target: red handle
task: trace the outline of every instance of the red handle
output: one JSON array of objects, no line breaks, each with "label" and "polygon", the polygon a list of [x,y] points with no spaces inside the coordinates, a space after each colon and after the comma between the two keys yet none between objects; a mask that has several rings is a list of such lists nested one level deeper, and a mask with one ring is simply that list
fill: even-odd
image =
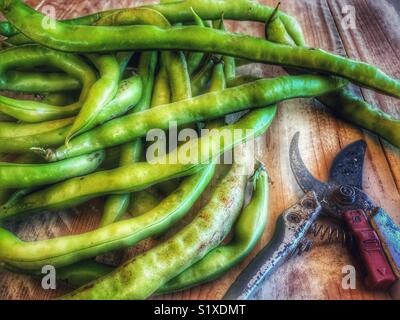
[{"label": "red handle", "polygon": [[361,258],[367,274],[365,281],[366,287],[371,290],[387,290],[392,284],[396,282],[396,277],[393,272],[384,252],[379,237],[370,224],[366,215],[362,210],[357,210],[353,211],[346,211],[343,217],[348,227],[353,235]]}]

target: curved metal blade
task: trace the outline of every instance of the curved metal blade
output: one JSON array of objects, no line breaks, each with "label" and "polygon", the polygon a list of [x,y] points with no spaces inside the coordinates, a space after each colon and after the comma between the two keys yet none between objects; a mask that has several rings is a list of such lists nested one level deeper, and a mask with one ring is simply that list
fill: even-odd
[{"label": "curved metal blade", "polygon": [[362,180],[364,164],[364,160],[367,146],[366,142],[363,140],[359,140],[349,145],[345,148],[337,155],[332,164],[330,171],[329,183],[333,183],[339,185],[351,185],[356,187],[362,190]]},{"label": "curved metal blade", "polygon": [[315,192],[320,201],[328,185],[322,182],[321,182],[312,176],[312,175],[308,170],[303,161],[301,157],[298,145],[300,132],[297,132],[294,136],[291,143],[290,148],[290,162],[293,173],[299,185],[305,193],[311,191]]}]

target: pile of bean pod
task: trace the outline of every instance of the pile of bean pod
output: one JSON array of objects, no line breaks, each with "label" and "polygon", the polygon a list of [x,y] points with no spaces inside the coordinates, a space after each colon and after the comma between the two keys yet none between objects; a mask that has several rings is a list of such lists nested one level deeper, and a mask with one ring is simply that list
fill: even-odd
[{"label": "pile of bean pod", "polygon": [[[377,134],[400,148],[400,120],[394,118],[356,96],[348,88],[350,82],[400,99],[400,82],[373,66],[306,46],[300,26],[295,19],[277,9],[248,0],[199,0],[163,1],[155,5],[101,12],[70,20],[57,21],[44,16],[19,0],[0,0],[0,9],[6,20],[0,23],[0,34],[5,37],[0,54],[0,150],[4,162],[0,163],[0,264],[3,270],[40,277],[42,266],[51,265],[56,268],[57,278],[76,289],[62,299],[144,299],[150,296],[182,290],[216,279],[241,262],[253,249],[264,231],[268,215],[268,175],[260,163],[251,178],[241,173],[252,159],[246,142],[265,133],[274,119],[278,102],[299,97],[316,98],[346,120]],[[38,213],[70,208],[98,197],[105,197],[102,219],[97,229],[81,234],[28,242],[7,230],[4,224]],[[156,164],[145,155],[153,146],[143,139],[151,129],[168,130],[172,121],[181,129],[206,127],[212,131],[181,143],[169,152],[158,151]],[[161,235],[163,240],[153,247],[116,268],[97,262],[96,256],[131,247],[143,240]],[[250,75],[237,77],[235,67],[256,62],[284,66],[290,75],[268,79],[255,78]],[[265,22],[265,39],[230,32],[225,29],[224,20]],[[190,221],[176,229],[213,179],[215,183],[208,201]],[[217,158],[236,148],[233,164],[228,168],[217,164]],[[189,150],[197,150],[186,162],[173,161]],[[243,205],[249,179],[253,190],[249,204]],[[241,112],[236,121],[226,122],[226,116]],[[220,137],[227,132],[234,138],[226,141]],[[233,134],[239,130],[245,134]]]}]

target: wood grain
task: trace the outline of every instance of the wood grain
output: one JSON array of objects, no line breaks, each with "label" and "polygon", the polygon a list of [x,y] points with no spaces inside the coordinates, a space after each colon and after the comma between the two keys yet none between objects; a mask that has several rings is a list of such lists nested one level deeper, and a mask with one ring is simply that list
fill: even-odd
[{"label": "wood grain", "polygon": [[[258,157],[267,165],[271,178],[271,193],[269,213],[269,222],[261,241],[248,259],[217,281],[183,292],[156,298],[161,299],[220,299],[241,270],[271,237],[277,216],[301,197],[302,192],[293,178],[289,165],[288,152],[290,141],[296,131],[301,131],[300,145],[304,160],[312,173],[321,180],[326,180],[332,160],[340,149],[358,139],[365,139],[368,144],[364,181],[365,191],[400,224],[400,151],[374,135],[360,130],[333,116],[322,106],[310,98],[281,102],[277,118],[267,134],[258,140]],[[400,78],[400,28],[400,7],[398,1],[350,0],[287,0],[282,2],[282,9],[297,18],[302,26],[309,46],[318,47],[377,65],[393,76]],[[321,245],[313,249],[310,253],[294,258],[284,265],[265,285],[258,295],[257,299],[388,299],[388,294],[367,292],[358,278],[356,290],[344,290],[341,286],[343,266],[353,263],[346,250],[337,245]],[[48,213],[9,227],[27,240],[33,240],[86,231],[96,227],[101,213],[102,202],[97,200],[66,213]],[[0,299],[48,299],[66,292],[68,288],[62,287],[55,291],[44,291],[38,282],[27,277],[0,272]],[[157,1],[100,1],[30,0],[29,4],[39,9],[49,4],[55,7],[58,18],[74,17],[101,10],[140,5]],[[395,115],[400,116],[400,102],[362,88],[359,93],[368,101]],[[257,64],[243,68],[238,72],[267,76],[276,76],[284,73],[281,68]],[[243,23],[234,22],[229,24],[231,31],[263,36],[263,25],[258,23]],[[345,5],[354,6],[356,14],[356,29],[344,29],[341,22],[343,18],[342,10]],[[155,243],[147,241],[132,249],[130,255],[140,252]],[[263,0],[265,4],[276,5],[277,1]],[[116,256],[124,260],[128,254],[121,253]]]}]

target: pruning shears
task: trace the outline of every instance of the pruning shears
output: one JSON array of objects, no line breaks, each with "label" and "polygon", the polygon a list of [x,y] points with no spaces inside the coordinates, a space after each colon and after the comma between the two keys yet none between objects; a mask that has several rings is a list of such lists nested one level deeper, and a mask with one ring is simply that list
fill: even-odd
[{"label": "pruning shears", "polygon": [[274,235],[271,241],[267,244],[241,273],[226,293],[223,299],[232,300],[240,300],[251,299],[265,280],[281,265],[296,252],[300,246],[304,245],[306,237],[318,217],[324,215],[334,220],[345,228],[352,238],[350,249],[357,259],[367,289],[374,290],[387,290],[391,288],[393,298],[399,298],[400,276],[400,228],[383,209],[376,205],[362,189],[364,159],[367,146],[363,140],[352,143],[341,151],[334,160],[331,168],[328,182],[324,183],[314,178],[305,165],[301,157],[298,145],[299,133],[296,133],[291,143],[290,150],[290,162],[292,171],[301,189],[306,193],[304,197],[292,207],[288,209],[278,218]]}]

